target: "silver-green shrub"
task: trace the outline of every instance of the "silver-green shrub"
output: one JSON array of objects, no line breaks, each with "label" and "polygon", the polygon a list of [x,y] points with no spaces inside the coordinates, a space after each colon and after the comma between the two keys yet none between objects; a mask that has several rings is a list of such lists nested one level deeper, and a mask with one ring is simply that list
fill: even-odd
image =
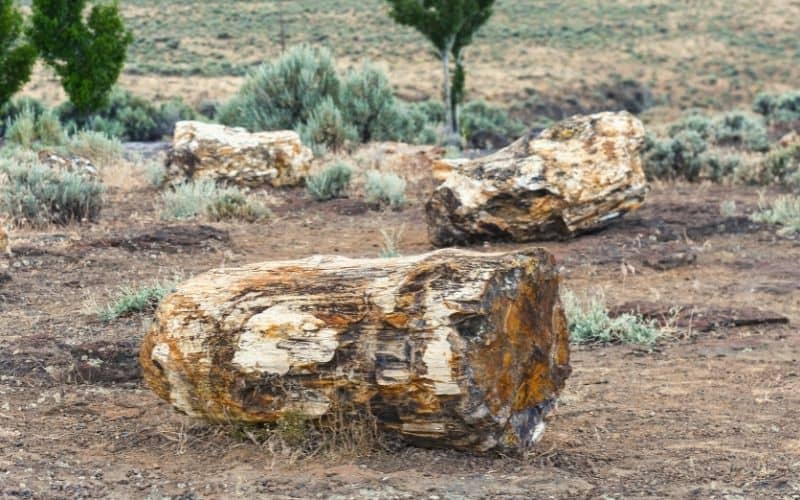
[{"label": "silver-green shrub", "polygon": [[603,295],[598,293],[579,300],[575,294],[568,290],[564,290],[561,295],[570,334],[570,341],[577,344],[588,343],[623,343],[630,344],[651,345],[657,341],[662,334],[653,321],[646,321],[636,315],[626,313],[613,318],[609,315]]},{"label": "silver-green shrub", "polygon": [[750,218],[754,221],[763,223],[774,224],[781,226],[779,233],[786,235],[792,235],[800,232],[800,197],[794,196],[787,195],[776,198],[772,203],[767,203],[762,199],[759,204],[759,211],[753,214]]},{"label": "silver-green shrub", "polygon": [[300,125],[306,123],[315,109],[327,98],[338,98],[340,83],[331,54],[327,49],[300,46],[291,50],[274,62],[266,62],[248,76],[244,84],[237,94],[220,109],[218,119],[226,125],[241,126],[253,131],[285,129],[295,129]]},{"label": "silver-green shrub", "polygon": [[366,200],[370,203],[377,203],[388,204],[391,208],[396,210],[402,208],[406,201],[405,195],[406,181],[395,173],[390,172],[368,171],[366,177],[365,189],[366,195]]},{"label": "silver-green shrub", "polygon": [[724,114],[713,121],[713,140],[718,145],[735,147],[746,150],[763,152],[769,150],[769,141],[766,127],[760,118],[738,111],[734,111]]},{"label": "silver-green shrub", "polygon": [[683,178],[690,181],[698,180],[703,164],[703,156],[708,146],[701,134],[691,129],[683,129],[672,138],[658,139],[648,136],[644,159],[645,171],[649,178],[665,178],[670,179]]},{"label": "silver-green shrub", "polygon": [[32,108],[26,106],[16,115],[13,118],[9,117],[6,123],[5,130],[5,138],[9,143],[29,149],[32,148],[37,139],[36,122],[37,116]]},{"label": "silver-green shrub", "polygon": [[50,223],[65,224],[75,221],[92,220],[96,219],[102,207],[104,187],[100,183],[76,173],[52,169],[31,158],[22,161],[18,158],[0,160],[0,173],[5,174],[7,181],[0,186],[0,211],[8,215],[15,223],[39,226]]},{"label": "silver-green shrub", "polygon": [[162,206],[161,218],[166,220],[175,219],[187,219],[204,216],[212,220],[243,220],[251,222],[266,218],[270,212],[266,207],[251,198],[235,186],[218,186],[213,180],[197,180],[199,181],[179,183],[161,194]]},{"label": "silver-green shrub", "polygon": [[753,107],[754,111],[764,116],[769,123],[774,124],[795,122],[800,120],[800,91],[797,90],[779,94],[760,93],[755,99]]},{"label": "silver-green shrub", "polygon": [[345,119],[342,113],[332,98],[326,97],[311,112],[306,123],[299,127],[299,133],[304,143],[312,145],[321,145],[330,150],[337,151],[342,149],[348,144],[357,140],[357,132],[355,127]]},{"label": "silver-green shrub", "polygon": [[342,197],[349,185],[352,175],[352,168],[344,162],[337,162],[324,170],[318,174],[308,177],[306,181],[306,187],[309,194],[315,201],[324,201],[336,198]]}]

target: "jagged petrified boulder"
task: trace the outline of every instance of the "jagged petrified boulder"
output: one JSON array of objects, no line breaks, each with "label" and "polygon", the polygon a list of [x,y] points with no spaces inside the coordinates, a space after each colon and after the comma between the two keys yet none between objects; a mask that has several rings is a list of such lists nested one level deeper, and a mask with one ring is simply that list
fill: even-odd
[{"label": "jagged petrified boulder", "polygon": [[147,382],[156,393],[186,414],[215,421],[274,422],[289,414],[324,420],[342,407],[371,411],[380,427],[418,444],[479,451],[520,449],[536,441],[544,426],[543,419],[570,371],[567,327],[558,292],[558,277],[553,257],[541,248],[509,254],[487,254],[449,249],[423,255],[390,259],[355,260],[341,257],[315,257],[303,260],[257,264],[235,269],[216,270],[189,280],[162,302],[141,350],[141,361]]},{"label": "jagged petrified boulder", "polygon": [[298,185],[308,173],[313,157],[311,150],[302,144],[297,133],[290,131],[251,133],[241,128],[234,128],[194,121],[181,121],[176,124],[172,148],[169,152],[166,161],[169,177],[173,179],[212,179],[249,187],[268,185],[275,187]]},{"label": "jagged petrified boulder", "polygon": [[640,206],[646,194],[646,181],[641,162],[640,152],[646,133],[641,122],[629,113],[607,113],[570,118],[534,136],[524,137],[494,154],[461,164],[450,162],[452,170],[435,192],[426,206],[430,239],[437,246],[471,243],[492,240],[528,241],[565,238],[605,226]]}]

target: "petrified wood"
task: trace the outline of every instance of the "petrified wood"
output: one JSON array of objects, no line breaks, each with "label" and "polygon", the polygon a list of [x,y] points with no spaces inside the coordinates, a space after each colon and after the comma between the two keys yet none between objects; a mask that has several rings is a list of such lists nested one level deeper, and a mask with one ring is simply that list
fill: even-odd
[{"label": "petrified wood", "polygon": [[627,112],[572,117],[538,134],[524,137],[494,154],[467,162],[440,162],[434,174],[445,179],[433,194],[426,207],[430,240],[437,247],[494,240],[527,241],[568,238],[607,225],[640,206],[646,194],[646,181],[641,162],[640,150],[644,143],[645,131],[641,122]]},{"label": "petrified wood", "polygon": [[153,391],[184,413],[214,421],[273,422],[289,412],[323,420],[342,403],[372,412],[381,428],[418,444],[479,451],[517,450],[533,443],[543,431],[543,419],[570,372],[567,327],[558,292],[558,276],[553,257],[541,248],[507,254],[445,250],[412,257],[360,260],[326,256],[293,261],[263,263],[235,269],[215,270],[187,281],[162,303],[140,353],[145,377]]},{"label": "petrified wood", "polygon": [[167,156],[166,164],[169,179],[177,180],[212,179],[242,186],[255,187],[270,185],[275,187],[299,185],[308,174],[313,157],[311,150],[302,144],[298,134],[292,131],[278,131],[251,133],[244,129],[192,121],[181,121],[176,124],[172,147]]}]

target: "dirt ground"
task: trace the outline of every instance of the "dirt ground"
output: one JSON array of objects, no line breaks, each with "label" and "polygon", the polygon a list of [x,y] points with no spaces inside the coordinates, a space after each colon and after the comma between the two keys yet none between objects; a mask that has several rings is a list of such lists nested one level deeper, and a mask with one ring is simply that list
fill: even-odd
[{"label": "dirt ground", "polygon": [[[406,227],[400,250],[406,255],[429,250],[424,221],[423,186],[403,212],[374,212],[353,199],[312,204],[300,190],[272,192],[274,217],[259,224],[163,223],[157,217],[154,188],[113,189],[98,223],[11,232],[13,256],[0,276],[0,495],[4,498],[538,498],[800,498],[800,333],[800,241],[776,236],[774,229],[752,224],[744,217],[758,205],[757,190],[703,185],[655,185],[643,209],[612,228],[568,242],[542,242],[563,264],[563,285],[579,293],[600,287],[611,306],[636,300],[656,303],[667,311],[680,306],[693,306],[699,315],[714,308],[756,308],[788,317],[790,324],[717,327],[706,333],[685,324],[651,350],[632,346],[587,346],[573,348],[573,372],[542,441],[528,458],[478,457],[459,453],[403,447],[359,457],[296,460],[177,414],[142,385],[135,356],[148,320],[144,314],[104,324],[91,310],[95,302],[103,306],[121,285],[137,285],[260,260],[304,257],[317,253],[375,257],[381,249],[380,228]],[[719,206],[725,200],[737,200],[739,216],[721,216]],[[521,245],[491,244],[486,250],[513,249]]]}]

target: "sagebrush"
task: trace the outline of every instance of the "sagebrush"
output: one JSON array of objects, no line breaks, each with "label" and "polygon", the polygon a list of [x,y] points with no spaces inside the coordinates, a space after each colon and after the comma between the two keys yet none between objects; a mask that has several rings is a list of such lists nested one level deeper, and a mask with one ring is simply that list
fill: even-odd
[{"label": "sagebrush", "polygon": [[660,338],[662,334],[653,321],[646,321],[634,314],[623,314],[616,317],[610,317],[603,294],[598,292],[580,298],[569,290],[563,290],[561,296],[567,319],[571,342],[579,344],[586,343],[624,343],[629,344],[652,345]]},{"label": "sagebrush", "polygon": [[352,167],[343,162],[339,161],[328,167],[321,172],[306,179],[306,187],[308,192],[313,199],[317,201],[325,201],[344,196],[352,178]]},{"label": "sagebrush", "polygon": [[102,207],[104,189],[101,183],[77,173],[57,170],[40,164],[37,159],[16,157],[0,159],[0,172],[4,173],[7,180],[0,187],[0,211],[8,215],[14,223],[40,226],[49,223],[64,224],[96,219],[99,215]]},{"label": "sagebrush", "polygon": [[405,205],[406,201],[405,193],[406,185],[405,179],[392,172],[369,171],[366,175],[365,191],[367,202],[374,203],[386,204],[393,209],[400,209]]},{"label": "sagebrush", "polygon": [[161,195],[162,208],[161,213],[162,219],[188,219],[202,216],[214,220],[241,220],[252,222],[263,219],[269,216],[270,212],[264,205],[234,186],[219,186],[212,180],[207,179],[180,183],[172,186]]},{"label": "sagebrush", "polygon": [[107,305],[99,311],[99,315],[102,320],[108,322],[140,312],[150,312],[154,311],[162,299],[168,294],[174,291],[174,284],[165,282],[156,281],[151,284],[139,287],[127,286],[121,287],[115,298]]}]

